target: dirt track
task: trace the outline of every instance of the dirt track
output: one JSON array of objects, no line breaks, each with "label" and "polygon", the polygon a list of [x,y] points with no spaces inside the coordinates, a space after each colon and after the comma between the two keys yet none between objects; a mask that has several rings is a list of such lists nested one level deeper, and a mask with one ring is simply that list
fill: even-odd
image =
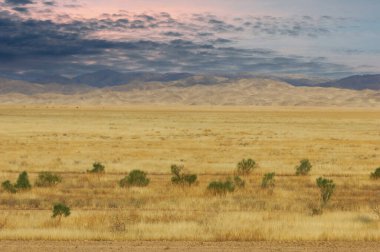
[{"label": "dirt track", "polygon": [[14,252],[19,251],[37,252],[48,251],[60,252],[63,251],[72,251],[87,252],[100,251],[104,252],[113,251],[198,251],[283,251],[287,252],[304,251],[312,252],[317,251],[339,251],[350,252],[357,251],[374,252],[380,251],[380,242],[219,242],[163,242],[114,242],[74,241],[70,242],[60,241],[0,241],[0,251]]}]

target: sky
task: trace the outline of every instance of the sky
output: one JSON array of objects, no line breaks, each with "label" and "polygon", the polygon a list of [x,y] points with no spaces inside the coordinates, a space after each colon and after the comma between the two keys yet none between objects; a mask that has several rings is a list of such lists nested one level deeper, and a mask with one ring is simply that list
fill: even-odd
[{"label": "sky", "polygon": [[125,72],[134,71],[164,72],[221,73],[293,74],[311,76],[343,76],[360,73],[380,73],[380,13],[380,1],[372,0],[198,0],[67,0],[0,0],[0,74],[55,74],[70,76],[105,69]]}]

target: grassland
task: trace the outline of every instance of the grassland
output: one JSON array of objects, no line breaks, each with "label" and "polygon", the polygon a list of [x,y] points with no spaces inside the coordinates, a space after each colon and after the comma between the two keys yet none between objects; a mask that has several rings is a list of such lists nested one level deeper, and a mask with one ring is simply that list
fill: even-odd
[{"label": "grassland", "polygon": [[[2,106],[0,110],[0,181],[16,179],[19,172],[27,170],[32,182],[40,171],[53,171],[61,174],[64,182],[53,188],[34,188],[30,191],[13,194],[0,191],[0,239],[93,240],[186,240],[196,241],[311,240],[365,240],[380,241],[380,219],[370,208],[380,204],[380,182],[369,178],[369,174],[380,165],[380,110],[373,110],[300,108],[176,107],[74,108],[22,107]],[[260,166],[250,175],[244,176],[246,187],[224,197],[213,196],[207,192],[206,187],[211,180],[224,179],[235,171],[237,162],[244,158],[253,158]],[[334,195],[321,216],[311,216],[311,210],[319,202],[319,192],[314,180],[321,175],[333,179],[337,186]],[[170,164],[183,164],[187,170],[199,174],[199,184],[190,188],[174,187],[170,181]],[[151,182],[147,188],[120,188],[117,182],[133,169],[140,169],[147,172]],[[64,202],[71,207],[72,215],[59,222],[51,217],[51,207],[54,202]],[[294,176],[294,168],[302,158],[309,158],[313,166],[310,175],[305,177]],[[273,191],[261,189],[260,185],[263,174],[276,171],[276,185]],[[102,162],[106,167],[106,174],[99,176],[85,173],[95,161]]]}]

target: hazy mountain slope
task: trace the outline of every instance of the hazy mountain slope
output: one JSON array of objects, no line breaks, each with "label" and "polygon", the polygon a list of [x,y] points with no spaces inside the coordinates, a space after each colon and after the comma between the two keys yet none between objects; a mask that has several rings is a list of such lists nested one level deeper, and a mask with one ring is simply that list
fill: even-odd
[{"label": "hazy mountain slope", "polygon": [[358,75],[352,76],[338,80],[318,84],[318,86],[325,87],[332,87],[349,89],[360,90],[368,89],[375,90],[380,90],[380,74],[376,75]]},{"label": "hazy mountain slope", "polygon": [[38,84],[21,81],[18,80],[0,79],[0,94],[16,93],[20,94],[31,95],[43,93],[50,93],[69,94],[73,94],[77,93],[88,92],[94,89],[94,88],[88,86],[82,85],[71,85],[49,84]]},{"label": "hazy mountain slope", "polygon": [[102,70],[92,73],[84,74],[73,78],[73,83],[84,84],[96,87],[100,87],[113,86],[119,85],[128,84],[132,82],[142,82],[157,81],[166,82],[188,78],[193,75],[186,73],[167,73],[163,74],[159,73],[141,72],[136,72],[122,73],[110,70]]},{"label": "hazy mountain slope", "polygon": [[116,105],[139,104],[190,105],[239,105],[262,106],[330,106],[353,107],[376,107],[380,108],[380,91],[375,91],[365,90],[361,91],[331,88],[311,87],[296,87],[282,82],[264,79],[245,79],[239,81],[217,84],[219,85],[195,85],[182,87],[173,82],[165,84],[159,83],[147,83],[143,85],[136,85],[135,87],[128,85],[96,89],[69,95],[65,95],[58,93],[43,93],[30,95],[20,94],[12,94],[0,95],[0,103],[14,104],[21,103],[62,104],[85,104],[89,105],[102,104]]}]

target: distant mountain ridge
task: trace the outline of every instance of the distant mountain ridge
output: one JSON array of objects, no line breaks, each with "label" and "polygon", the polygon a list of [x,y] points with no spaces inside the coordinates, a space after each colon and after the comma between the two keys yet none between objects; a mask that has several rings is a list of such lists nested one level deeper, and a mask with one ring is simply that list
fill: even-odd
[{"label": "distant mountain ridge", "polygon": [[39,84],[48,84],[75,85],[88,86],[98,88],[117,86],[129,84],[137,85],[152,82],[160,82],[162,83],[177,82],[177,85],[183,86],[202,85],[214,85],[231,81],[236,81],[242,79],[249,79],[262,78],[285,82],[294,86],[319,87],[331,87],[356,90],[362,90],[366,89],[375,90],[380,90],[380,74],[372,75],[356,75],[336,80],[329,80],[321,78],[298,76],[289,76],[263,75],[250,73],[232,74],[221,74],[217,75],[211,74],[173,73],[137,72],[121,72],[105,69],[94,72],[83,74],[70,78],[58,75],[44,74],[39,74],[3,75],[6,79],[10,79]]},{"label": "distant mountain ridge", "polygon": [[166,82],[179,80],[194,76],[193,74],[187,73],[165,73],[143,72],[129,72],[123,73],[111,70],[106,69],[88,73],[82,74],[72,78],[64,77],[59,75],[41,74],[27,74],[15,75],[11,76],[9,75],[5,75],[7,79],[11,79],[40,84],[50,84],[52,83],[66,85],[75,84],[92,86],[93,87],[101,87],[114,86],[128,84],[134,82],[151,82],[153,81]]}]

